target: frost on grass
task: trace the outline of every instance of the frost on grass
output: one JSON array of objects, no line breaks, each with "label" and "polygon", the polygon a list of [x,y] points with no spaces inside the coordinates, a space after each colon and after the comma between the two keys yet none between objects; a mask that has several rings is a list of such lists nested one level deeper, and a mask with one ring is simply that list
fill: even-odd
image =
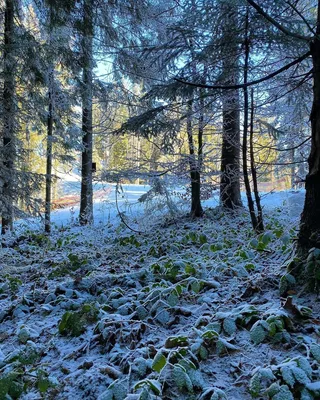
[{"label": "frost on grass", "polygon": [[[290,256],[291,242],[295,234],[292,223],[284,213],[270,212],[266,219],[267,233],[255,237],[248,223],[248,215],[243,211],[230,218],[218,209],[208,211],[200,223],[184,218],[173,223],[154,225],[150,233],[134,234],[120,226],[115,230],[103,226],[92,228],[68,228],[53,232],[50,240],[40,232],[27,232],[18,245],[4,249],[0,265],[7,271],[0,277],[0,398],[9,399],[117,399],[223,399],[244,400],[253,397],[277,400],[294,398],[306,400],[319,398],[319,371],[320,353],[316,325],[319,315],[316,301],[300,298],[294,300],[295,308],[288,309],[280,299],[278,283],[285,270],[279,269]],[[301,310],[305,303],[315,306],[312,314],[294,313]]]}]

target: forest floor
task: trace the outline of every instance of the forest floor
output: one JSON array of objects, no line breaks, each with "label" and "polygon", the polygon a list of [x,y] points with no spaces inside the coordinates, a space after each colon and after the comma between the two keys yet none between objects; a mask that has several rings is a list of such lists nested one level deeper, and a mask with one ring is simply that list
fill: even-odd
[{"label": "forest floor", "polygon": [[34,226],[21,224],[15,235],[7,239],[7,247],[1,248],[0,273],[0,399],[84,399],[88,400],[163,399],[241,400],[254,398],[279,400],[302,399],[320,399],[320,300],[318,296],[302,294],[295,286],[291,276],[286,273],[286,265],[292,259],[301,203],[292,201],[289,207],[271,202],[265,208],[266,232],[258,236],[252,232],[247,211],[243,209],[230,214],[217,207],[207,208],[203,218],[193,221],[182,212],[176,219],[168,214],[159,219],[159,204],[130,222],[139,233],[132,232],[118,219],[108,219],[91,227],[80,228],[74,219],[66,225],[60,215],[51,236],[47,237]]}]

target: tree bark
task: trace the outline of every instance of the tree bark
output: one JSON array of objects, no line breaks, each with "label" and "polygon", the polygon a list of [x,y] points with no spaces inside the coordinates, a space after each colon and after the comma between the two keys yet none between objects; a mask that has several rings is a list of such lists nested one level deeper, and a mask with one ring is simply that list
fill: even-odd
[{"label": "tree bark", "polygon": [[255,162],[254,147],[253,139],[254,129],[254,92],[251,88],[251,102],[250,125],[250,162],[252,178],[254,194],[258,214],[257,217],[257,228],[256,230],[258,234],[264,231],[264,226],[263,215],[260,196],[258,188],[258,182],[257,171]]},{"label": "tree bark", "polygon": [[93,85],[93,4],[93,0],[84,0],[83,31],[82,45],[83,57],[83,84],[82,107],[82,113],[83,149],[82,153],[81,186],[80,213],[80,224],[83,225],[93,223],[93,198],[92,175],[93,134],[92,121],[92,107]]},{"label": "tree bark", "polygon": [[1,230],[2,234],[11,229],[13,225],[13,203],[14,161],[15,154],[14,153],[14,89],[15,85],[14,81],[12,47],[13,41],[14,17],[14,5],[12,0],[6,0],[5,5],[4,47],[3,54],[3,73],[4,77],[3,94],[3,113],[2,117],[3,125],[3,147],[2,151],[3,161],[3,176],[2,199],[3,206],[2,215],[2,226]]},{"label": "tree bark", "polygon": [[[224,94],[223,101],[223,131],[222,142],[221,165],[220,198],[221,203],[225,208],[232,209],[242,206],[240,189],[240,113],[239,94],[237,90],[232,90]],[[238,75],[239,71],[238,60],[238,46],[236,39],[235,27],[237,27],[237,16],[236,9],[226,3],[222,8],[225,15],[225,23],[223,29],[223,38],[224,42],[223,57],[223,69],[225,77],[225,85],[232,85],[238,84]]]},{"label": "tree bark", "polygon": [[[291,179],[290,185],[291,183],[291,188],[294,189],[296,185],[296,179],[295,166],[294,161],[295,163],[295,150],[293,146],[290,151],[290,158],[292,163],[291,168]],[[294,145],[294,140],[293,143]]]},{"label": "tree bark", "polygon": [[[245,86],[243,90],[244,98],[243,133],[242,152],[243,170],[243,174],[249,211],[252,225],[253,228],[256,232],[258,223],[254,208],[254,204],[252,196],[248,171],[247,151],[248,143],[247,139],[248,137],[249,106],[249,101],[248,88]],[[249,52],[250,52],[248,32],[248,25],[249,21],[248,10],[247,11],[245,25],[245,35],[244,46],[245,50],[244,73],[244,85],[248,82]]]},{"label": "tree bark", "polygon": [[47,132],[47,140],[46,163],[46,176],[45,199],[45,232],[50,234],[51,228],[51,202],[52,180],[52,150],[53,128],[53,100],[52,96],[53,74],[52,68],[49,72],[48,103]]},{"label": "tree bark", "polygon": [[187,131],[189,150],[189,165],[190,169],[191,189],[191,217],[200,217],[203,215],[203,211],[201,203],[201,191],[200,193],[201,186],[199,166],[196,158],[194,142],[193,138],[192,125],[192,101],[190,100],[187,106]]},{"label": "tree bark", "polygon": [[311,151],[308,159],[309,171],[306,177],[306,181],[305,185],[306,193],[305,201],[300,223],[300,228],[298,236],[298,254],[305,256],[310,248],[320,248],[320,41],[319,37],[320,33],[320,0],[318,3],[318,19],[316,35],[310,45],[313,64],[313,104],[310,118],[311,122]]}]

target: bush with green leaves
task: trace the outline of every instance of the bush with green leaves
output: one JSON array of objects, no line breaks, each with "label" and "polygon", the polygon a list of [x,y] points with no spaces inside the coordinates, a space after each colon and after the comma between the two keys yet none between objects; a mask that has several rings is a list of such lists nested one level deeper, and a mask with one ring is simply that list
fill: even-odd
[{"label": "bush with green leaves", "polygon": [[320,393],[320,385],[318,364],[313,368],[308,359],[302,356],[287,360],[282,363],[275,365],[271,365],[263,368],[259,367],[254,370],[249,385],[249,391],[252,397],[255,398],[265,396],[273,400],[293,400],[297,399],[306,400],[314,400],[319,399]]},{"label": "bush with green leaves", "polygon": [[183,279],[184,277],[195,276],[198,274],[197,268],[189,262],[185,260],[180,259],[176,260],[169,259],[165,259],[155,263],[150,266],[151,272],[156,276],[167,280],[171,282],[176,282],[180,279]]},{"label": "bush with green leaves", "polygon": [[199,364],[195,356],[189,348],[189,341],[187,337],[181,336],[167,337],[164,347],[157,352],[152,362],[152,369],[159,374],[159,379],[163,382],[168,380],[172,381],[180,392],[190,393],[190,394],[203,389],[205,385],[202,375],[199,369]]},{"label": "bush with green leaves", "polygon": [[63,315],[58,327],[60,335],[68,335],[77,337],[81,335],[85,330],[88,324],[96,322],[98,315],[99,311],[94,305],[88,304],[84,304],[81,309],[82,310],[76,311],[68,311]]},{"label": "bush with green leaves", "polygon": [[1,372],[0,381],[0,399],[18,399],[24,391],[24,386],[22,378],[23,374],[23,370],[16,369],[6,372]]},{"label": "bush with green leaves", "polygon": [[279,312],[275,315],[270,315],[265,319],[261,319],[255,322],[250,331],[250,335],[251,339],[255,344],[259,344],[265,341],[270,341],[274,343],[288,343],[292,340],[288,330],[292,330],[292,324],[291,320],[285,312]]},{"label": "bush with green leaves", "polygon": [[55,388],[58,384],[57,380],[49,376],[49,375],[45,370],[37,368],[39,361],[43,353],[43,349],[32,342],[28,342],[23,348],[22,350],[12,352],[1,362],[0,369],[0,399],[2,400],[17,399],[30,387],[36,388],[42,394],[46,392],[50,388]]},{"label": "bush with green leaves", "polygon": [[259,312],[255,306],[248,304],[244,304],[229,311],[223,312],[218,312],[214,315],[213,320],[210,325],[215,331],[219,333],[223,332],[230,336],[232,336],[236,331],[238,327],[248,327],[257,320]]},{"label": "bush with green leaves", "polygon": [[250,246],[255,249],[259,251],[264,251],[267,247],[269,243],[275,239],[275,236],[273,232],[271,231],[267,231],[263,233],[262,233],[255,238],[253,238],[250,242]]}]

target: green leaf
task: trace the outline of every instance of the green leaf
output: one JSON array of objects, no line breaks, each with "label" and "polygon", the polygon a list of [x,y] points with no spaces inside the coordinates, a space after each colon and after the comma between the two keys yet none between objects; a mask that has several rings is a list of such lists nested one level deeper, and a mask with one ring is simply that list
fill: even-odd
[{"label": "green leaf", "polygon": [[189,342],[187,337],[183,336],[173,336],[167,338],[165,344],[165,348],[172,348],[181,346],[182,347],[188,346]]},{"label": "green leaf", "polygon": [[258,344],[262,343],[265,339],[267,337],[268,333],[262,326],[259,322],[261,321],[257,321],[252,327],[250,331],[250,337],[252,341],[256,344]]},{"label": "green leaf", "polygon": [[159,381],[150,379],[145,379],[136,383],[134,387],[134,391],[135,391],[146,386],[150,388],[153,392],[154,394],[158,396],[161,395],[162,390],[161,389],[161,385]]},{"label": "green leaf", "polygon": [[260,393],[261,388],[260,375],[259,373],[255,373],[250,380],[249,385],[249,391],[252,397],[258,397]]},{"label": "green leaf", "polygon": [[198,280],[194,280],[191,284],[191,288],[194,293],[199,293],[201,289],[201,285],[199,281]]},{"label": "green leaf", "polygon": [[196,274],[196,270],[195,267],[190,265],[191,264],[187,264],[185,267],[185,272],[186,274],[194,276]]},{"label": "green leaf", "polygon": [[219,336],[219,334],[214,330],[208,330],[206,331],[201,335],[203,339],[214,340],[212,339],[217,339]]},{"label": "green leaf", "polygon": [[152,369],[157,372],[160,373],[165,366],[167,362],[167,358],[160,352],[158,352],[154,358],[152,365]]},{"label": "green leaf", "polygon": [[207,241],[207,236],[204,234],[200,234],[199,237],[200,244],[204,244],[207,243],[208,239]]}]

